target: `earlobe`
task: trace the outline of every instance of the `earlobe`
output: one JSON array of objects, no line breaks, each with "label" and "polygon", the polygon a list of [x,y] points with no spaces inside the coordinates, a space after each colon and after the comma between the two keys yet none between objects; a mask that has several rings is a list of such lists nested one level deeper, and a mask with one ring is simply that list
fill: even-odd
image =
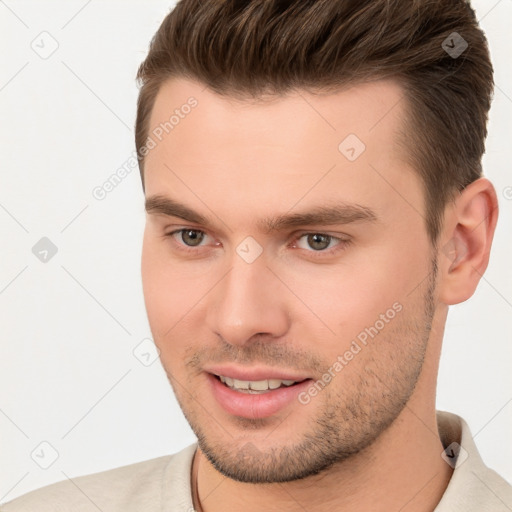
[{"label": "earlobe", "polygon": [[498,204],[495,190],[491,182],[485,178],[480,178],[466,187],[445,214],[445,219],[438,257],[440,272],[438,288],[439,300],[444,303],[450,305],[463,302],[472,296],[488,264],[491,247],[498,216]]}]

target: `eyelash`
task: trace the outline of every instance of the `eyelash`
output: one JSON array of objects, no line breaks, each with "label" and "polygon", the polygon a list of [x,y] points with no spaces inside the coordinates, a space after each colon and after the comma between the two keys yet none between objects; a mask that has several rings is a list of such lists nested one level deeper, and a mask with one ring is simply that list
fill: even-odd
[{"label": "eyelash", "polygon": [[[315,251],[313,250],[299,249],[307,252],[308,253],[312,253],[313,258],[320,258],[324,255],[332,256],[343,250],[352,243],[352,240],[338,237],[320,232],[306,232],[296,236],[293,240],[293,244],[297,243],[302,238],[311,235],[322,235],[330,238],[330,241],[334,240],[339,242],[338,244],[329,249]],[[174,235],[188,231],[193,231],[207,235],[207,233],[201,230],[192,228],[181,228],[165,234],[164,236],[171,239],[176,248],[181,251],[187,254],[197,254],[197,249],[205,246],[190,247],[176,241]]]}]

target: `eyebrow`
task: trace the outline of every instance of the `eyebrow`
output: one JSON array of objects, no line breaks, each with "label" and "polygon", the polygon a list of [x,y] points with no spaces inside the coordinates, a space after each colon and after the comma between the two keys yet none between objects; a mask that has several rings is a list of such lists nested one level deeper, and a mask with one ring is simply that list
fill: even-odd
[{"label": "eyebrow", "polygon": [[[308,211],[293,213],[287,213],[263,219],[257,222],[258,227],[263,233],[268,234],[302,226],[313,225],[326,225],[345,224],[365,222],[377,222],[378,218],[375,212],[368,207],[356,204],[337,203],[333,205],[319,206]],[[209,228],[214,224],[211,218],[201,214],[171,198],[160,195],[155,195],[147,198],[145,202],[145,209],[148,214],[158,214],[176,217],[192,223],[199,224]]]}]

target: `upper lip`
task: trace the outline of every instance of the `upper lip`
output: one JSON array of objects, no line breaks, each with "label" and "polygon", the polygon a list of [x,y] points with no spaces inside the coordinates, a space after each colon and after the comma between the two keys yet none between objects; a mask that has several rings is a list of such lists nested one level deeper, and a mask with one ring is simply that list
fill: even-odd
[{"label": "upper lip", "polygon": [[257,381],[273,379],[286,380],[290,380],[298,382],[311,378],[303,374],[300,374],[286,370],[282,370],[270,367],[255,367],[249,368],[239,367],[232,365],[218,365],[203,368],[206,372],[220,376],[231,377],[231,378],[244,381]]}]

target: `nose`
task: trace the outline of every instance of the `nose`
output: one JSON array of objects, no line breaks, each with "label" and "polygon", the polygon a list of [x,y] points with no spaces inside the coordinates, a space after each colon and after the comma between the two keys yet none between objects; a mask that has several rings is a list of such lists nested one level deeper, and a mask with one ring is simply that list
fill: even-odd
[{"label": "nose", "polygon": [[266,265],[265,260],[261,257],[249,264],[235,254],[231,269],[214,289],[211,295],[206,320],[209,328],[229,343],[233,345],[243,345],[247,343],[256,335],[264,334],[270,337],[279,337],[284,335],[289,327],[289,319],[286,304],[287,297],[279,285],[279,281]]}]

